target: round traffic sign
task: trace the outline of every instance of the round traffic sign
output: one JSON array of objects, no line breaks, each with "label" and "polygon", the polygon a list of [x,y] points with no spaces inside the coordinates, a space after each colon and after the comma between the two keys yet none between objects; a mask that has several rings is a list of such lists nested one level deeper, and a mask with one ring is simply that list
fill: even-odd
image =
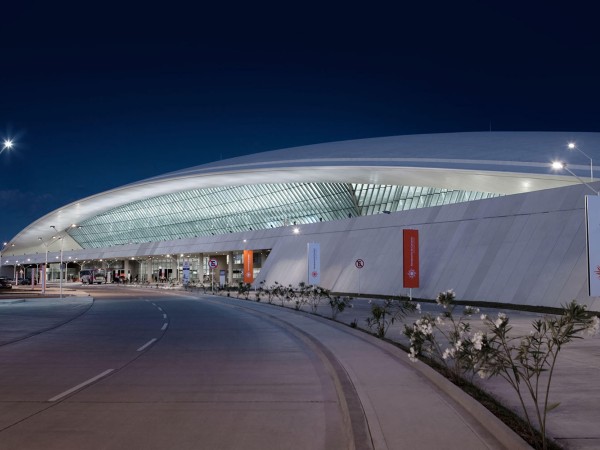
[{"label": "round traffic sign", "polygon": [[361,259],[357,259],[355,262],[355,266],[359,269],[363,268],[364,266],[364,261]]},{"label": "round traffic sign", "polygon": [[210,259],[209,262],[209,267],[214,269],[215,268],[218,266],[218,261],[215,259]]}]

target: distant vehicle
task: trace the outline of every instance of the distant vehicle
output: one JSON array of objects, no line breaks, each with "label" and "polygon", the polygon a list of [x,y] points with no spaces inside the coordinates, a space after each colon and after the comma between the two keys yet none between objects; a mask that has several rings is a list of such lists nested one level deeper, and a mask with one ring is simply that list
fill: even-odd
[{"label": "distant vehicle", "polygon": [[102,284],[106,282],[106,275],[104,270],[98,269],[86,269],[80,271],[80,281],[84,284]]},{"label": "distant vehicle", "polygon": [[32,283],[31,279],[28,278],[18,279],[18,285],[31,285]]},{"label": "distant vehicle", "polygon": [[4,278],[0,278],[0,289],[12,289],[12,285],[10,281],[9,280]]}]

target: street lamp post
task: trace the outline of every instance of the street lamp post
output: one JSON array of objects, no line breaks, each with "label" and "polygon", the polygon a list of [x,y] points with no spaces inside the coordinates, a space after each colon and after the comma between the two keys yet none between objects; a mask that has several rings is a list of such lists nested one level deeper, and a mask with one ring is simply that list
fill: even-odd
[{"label": "street lamp post", "polygon": [[62,236],[57,239],[61,240],[60,259],[59,282],[60,296],[61,300],[63,296],[63,273],[64,275],[63,268],[63,255],[64,241],[64,237]]},{"label": "street lamp post", "polygon": [[564,170],[566,171],[578,180],[583,184],[585,185],[597,195],[600,196],[600,191],[597,190],[592,187],[573,172],[567,167],[567,164],[560,161],[556,161],[552,163],[552,168],[555,170]]},{"label": "street lamp post", "polygon": [[42,277],[42,288],[41,293],[44,294],[46,293],[47,276],[48,264],[48,249],[49,243],[45,243],[42,237],[38,237],[38,240],[41,241],[42,245],[44,245],[45,249],[45,262]]},{"label": "street lamp post", "polygon": [[3,262],[2,259],[2,253],[4,249],[7,245],[7,242],[3,242],[1,246],[0,247],[0,276],[1,274]]},{"label": "street lamp post", "polygon": [[578,147],[576,145],[574,142],[569,142],[567,146],[568,150],[576,150],[578,151],[590,160],[590,180],[592,183],[594,179],[593,174],[593,161],[591,157],[584,152]]},{"label": "street lamp post", "polygon": [[[64,239],[65,235],[61,235],[56,238],[61,241],[60,256],[59,277],[59,281],[60,297],[62,300],[63,296],[63,261]],[[50,226],[50,228],[52,228],[56,231],[57,231],[55,226]],[[73,225],[70,227],[74,227],[77,225]]]}]

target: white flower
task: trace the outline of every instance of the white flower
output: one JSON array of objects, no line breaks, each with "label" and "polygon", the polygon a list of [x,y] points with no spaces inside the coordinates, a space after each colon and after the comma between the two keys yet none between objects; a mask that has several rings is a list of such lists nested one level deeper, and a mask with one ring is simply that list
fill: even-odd
[{"label": "white flower", "polygon": [[488,379],[491,374],[491,373],[482,369],[480,369],[477,373],[478,376],[482,379]]},{"label": "white flower", "polygon": [[436,317],[436,324],[440,326],[444,325],[444,321],[443,321],[441,316],[437,316],[439,317]]},{"label": "white flower", "polygon": [[476,350],[480,350],[482,349],[483,341],[483,333],[479,331],[475,332],[472,338],[472,342],[473,346]]},{"label": "white flower", "polygon": [[414,347],[411,347],[410,350],[409,354],[408,352],[408,358],[413,362],[418,362],[417,353]]},{"label": "white flower", "polygon": [[589,335],[594,336],[598,334],[600,330],[600,319],[598,316],[594,316],[591,322],[586,331]]},{"label": "white flower", "polygon": [[463,341],[459,340],[454,344],[456,350],[458,350],[458,351],[462,350],[462,342]]},{"label": "white flower", "polygon": [[421,333],[425,335],[431,335],[433,332],[433,328],[431,324],[428,320],[424,319],[420,319],[415,322],[415,324],[414,331],[417,332]]},{"label": "white flower", "polygon": [[507,320],[507,318],[506,314],[500,312],[499,314],[498,312],[498,317],[494,323],[497,328],[498,328],[504,324]]},{"label": "white flower", "polygon": [[468,316],[479,313],[479,308],[475,308],[470,306],[466,306],[464,309],[464,314]]},{"label": "white flower", "polygon": [[444,351],[442,356],[444,360],[448,359],[449,358],[453,358],[455,355],[455,349],[453,348],[446,348]]},{"label": "white flower", "polygon": [[480,318],[482,321],[487,319],[487,315],[485,314],[481,314]]},{"label": "white flower", "polygon": [[416,309],[420,314],[421,312],[421,306],[418,302],[416,305]]}]

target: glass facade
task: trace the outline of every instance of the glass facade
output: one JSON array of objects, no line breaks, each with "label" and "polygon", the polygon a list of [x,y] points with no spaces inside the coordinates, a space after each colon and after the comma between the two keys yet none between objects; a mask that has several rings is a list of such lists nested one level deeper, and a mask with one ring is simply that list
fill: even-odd
[{"label": "glass facade", "polygon": [[150,242],[213,235],[252,230],[273,228],[288,225],[337,220],[349,217],[407,210],[494,197],[498,194],[409,186],[338,183],[289,183],[234,186],[190,190],[150,198],[118,207],[81,223],[82,227],[70,230],[69,234],[84,248],[96,248],[122,244]]}]

